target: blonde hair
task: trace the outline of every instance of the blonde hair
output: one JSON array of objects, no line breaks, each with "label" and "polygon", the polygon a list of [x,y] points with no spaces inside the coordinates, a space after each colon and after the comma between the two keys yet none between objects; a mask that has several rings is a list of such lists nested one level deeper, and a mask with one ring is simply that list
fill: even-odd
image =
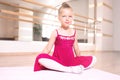
[{"label": "blonde hair", "polygon": [[62,9],[68,8],[72,10],[72,7],[68,4],[65,2],[64,3],[63,2],[61,6],[58,10],[58,16],[60,14]]}]

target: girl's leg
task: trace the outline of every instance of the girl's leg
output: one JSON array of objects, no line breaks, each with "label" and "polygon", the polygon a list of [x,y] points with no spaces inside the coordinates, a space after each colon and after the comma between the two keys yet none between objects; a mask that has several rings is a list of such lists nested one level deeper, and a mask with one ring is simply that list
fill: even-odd
[{"label": "girl's leg", "polygon": [[39,63],[43,65],[45,67],[49,69],[56,70],[60,71],[67,72],[79,73],[83,71],[83,66],[82,65],[78,66],[69,66],[71,67],[64,66],[57,62],[51,59],[44,58],[40,58],[42,59],[39,59]]}]

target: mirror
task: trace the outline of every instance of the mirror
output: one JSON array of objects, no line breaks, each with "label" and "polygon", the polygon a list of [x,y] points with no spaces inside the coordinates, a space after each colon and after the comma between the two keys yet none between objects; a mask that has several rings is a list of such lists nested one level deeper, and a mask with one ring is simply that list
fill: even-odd
[{"label": "mirror", "polygon": [[[51,3],[48,2],[47,4],[41,0],[40,1],[39,3],[45,4],[41,6],[34,3],[34,4],[32,3],[26,6],[24,5],[28,3],[29,2],[25,2],[23,6],[21,3],[24,3],[22,2],[16,1],[16,3],[11,1],[12,2],[6,1],[6,2],[3,0],[0,4],[0,40],[8,40],[25,41],[48,41],[51,33],[53,30],[59,27],[59,23],[57,19],[57,10],[56,10],[60,5],[63,2],[60,2],[61,0],[58,1],[58,3],[55,3],[55,1]],[[75,13],[74,23],[72,28],[74,28],[77,30],[78,34],[78,42],[81,43],[94,43],[95,35],[94,37],[95,31],[95,24],[94,20],[95,16],[95,12],[94,7],[90,7],[90,1],[94,1],[92,0],[67,0],[73,9]],[[94,2],[91,4],[94,5]],[[38,3],[37,0],[36,2]],[[26,0],[22,0],[24,1]],[[53,5],[55,6],[52,6]]]}]

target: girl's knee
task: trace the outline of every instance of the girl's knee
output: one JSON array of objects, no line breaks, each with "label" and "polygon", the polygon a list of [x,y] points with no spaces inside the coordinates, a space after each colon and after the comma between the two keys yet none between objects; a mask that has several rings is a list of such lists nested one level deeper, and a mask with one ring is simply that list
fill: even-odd
[{"label": "girl's knee", "polygon": [[92,60],[90,64],[90,65],[85,68],[86,69],[92,68],[95,64],[97,60],[98,59],[94,56],[92,56]]},{"label": "girl's knee", "polygon": [[90,65],[88,66],[93,67],[94,66],[97,60],[98,59],[94,56],[92,56],[92,60]]},{"label": "girl's knee", "polygon": [[97,62],[97,58],[94,56],[92,56],[92,62],[95,64]]}]

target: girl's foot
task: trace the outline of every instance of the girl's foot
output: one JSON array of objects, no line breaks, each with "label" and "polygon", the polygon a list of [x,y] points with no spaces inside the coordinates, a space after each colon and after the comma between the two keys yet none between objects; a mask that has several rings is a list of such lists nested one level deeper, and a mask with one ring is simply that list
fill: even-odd
[{"label": "girl's foot", "polygon": [[77,66],[71,66],[71,69],[72,73],[81,73],[84,69],[85,68],[81,65]]}]

